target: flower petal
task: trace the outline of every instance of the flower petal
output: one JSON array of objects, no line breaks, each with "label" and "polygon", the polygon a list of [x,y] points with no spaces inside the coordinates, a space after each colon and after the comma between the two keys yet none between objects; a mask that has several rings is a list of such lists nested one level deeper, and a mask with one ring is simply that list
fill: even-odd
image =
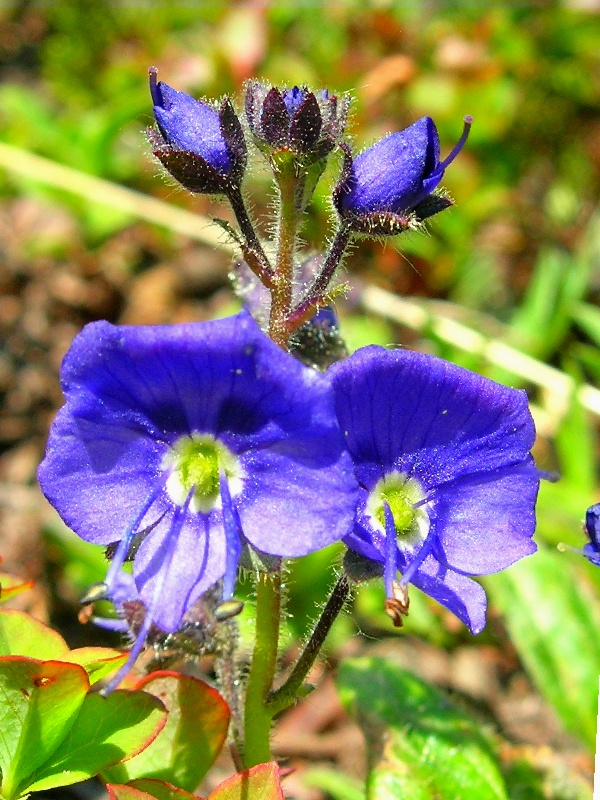
[{"label": "flower petal", "polygon": [[487,601],[484,589],[477,582],[443,567],[432,557],[428,557],[413,577],[412,582],[425,593],[436,600],[461,620],[468,627],[472,634],[477,635],[485,626]]},{"label": "flower petal", "polygon": [[532,462],[524,468],[509,470],[503,475],[488,474],[488,479],[477,482],[471,479],[444,487],[435,498],[435,528],[439,546],[435,557],[452,568],[471,575],[483,575],[496,572],[509,566],[521,558],[535,552],[537,548],[532,539],[535,528],[535,503],[539,487],[539,475]]},{"label": "flower petal", "polygon": [[359,482],[370,489],[385,472],[395,469],[416,478],[426,490],[463,476],[479,473],[522,462],[528,455],[535,437],[535,430],[524,392],[510,389],[436,357],[402,350],[390,351],[370,345],[330,369],[335,391],[338,417],[356,467]]},{"label": "flower petal", "polygon": [[[205,591],[224,575],[226,560],[226,543],[222,525],[215,514],[207,515],[187,512],[175,543],[171,542],[175,511],[172,507],[142,544],[134,559],[134,575],[140,598],[148,608],[151,602],[157,580],[163,580],[160,601],[153,615],[153,622],[164,631],[171,632],[177,630],[186,611]],[[170,564],[165,564],[164,553],[174,546]],[[158,511],[162,513],[159,504]]]}]

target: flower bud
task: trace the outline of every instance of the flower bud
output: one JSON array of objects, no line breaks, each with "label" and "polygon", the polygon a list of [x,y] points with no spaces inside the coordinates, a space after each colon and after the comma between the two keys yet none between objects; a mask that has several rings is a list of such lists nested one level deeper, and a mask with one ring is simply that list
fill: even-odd
[{"label": "flower bud", "polygon": [[265,152],[272,153],[284,150],[290,151],[307,165],[323,158],[330,152],[343,134],[349,102],[345,96],[340,99],[326,90],[314,94],[306,86],[281,89],[267,86],[257,81],[249,81],[246,86],[245,113],[249,127],[259,147]]},{"label": "flower bud", "polygon": [[417,225],[425,219],[451,205],[452,201],[446,197],[432,194],[442,180],[446,168],[454,159],[465,144],[472,121],[471,117],[465,117],[462,137],[445,161],[439,161],[440,146],[438,133],[432,118],[423,117],[402,131],[391,134],[353,158],[348,148],[344,145],[345,161],[340,181],[334,192],[334,202],[341,217],[357,232],[372,235],[392,235]]},{"label": "flower bud", "polygon": [[240,184],[246,165],[247,150],[241,125],[229,100],[225,99],[218,110],[207,102],[196,100],[186,93],[177,91],[163,82],[157,82],[157,69],[149,68],[150,88],[158,131],[149,130],[149,135],[154,154],[176,180],[191,192],[214,194],[227,194],[230,187]]}]

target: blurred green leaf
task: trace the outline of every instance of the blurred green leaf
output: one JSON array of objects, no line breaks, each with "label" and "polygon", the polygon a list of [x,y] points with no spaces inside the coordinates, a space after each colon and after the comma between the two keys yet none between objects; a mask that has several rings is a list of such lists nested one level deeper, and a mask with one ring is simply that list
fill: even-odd
[{"label": "blurred green leaf", "polygon": [[440,692],[389,661],[379,658],[358,658],[342,662],[336,682],[342,702],[362,728],[367,744],[369,767],[367,782],[367,797],[371,800],[386,800],[397,797],[406,800],[463,800],[466,796],[484,800],[507,800],[504,784],[490,744],[476,723],[450,704]]},{"label": "blurred green leaf", "polygon": [[567,729],[593,749],[596,733],[598,690],[598,677],[600,673],[600,649],[598,645],[598,631],[600,627],[600,598],[586,578],[584,566],[558,552],[541,550],[536,554],[517,563],[509,569],[485,579],[485,586],[497,608],[501,611],[512,641],[540,693],[550,702]]},{"label": "blurred green leaf", "polygon": [[324,792],[334,800],[365,800],[365,791],[362,783],[351,777],[336,770],[325,768],[312,768],[303,773],[302,777],[302,781],[304,785],[317,788]]}]

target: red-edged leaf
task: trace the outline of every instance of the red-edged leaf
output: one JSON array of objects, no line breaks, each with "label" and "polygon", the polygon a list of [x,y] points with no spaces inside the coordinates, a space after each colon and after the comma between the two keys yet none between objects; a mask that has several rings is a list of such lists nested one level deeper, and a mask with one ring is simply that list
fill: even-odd
[{"label": "red-edged leaf", "polygon": [[228,706],[218,692],[200,680],[173,672],[160,671],[153,673],[139,682],[138,687],[159,697],[169,712],[167,724],[152,745],[135,758],[124,764],[119,764],[105,772],[105,778],[113,782],[125,783],[138,778],[154,778],[171,783],[188,791],[193,791],[203,778],[222,748],[226,737],[230,714]]},{"label": "red-edged leaf", "polygon": [[60,660],[65,654],[69,652],[69,648],[62,636],[48,626],[25,613],[20,611],[1,609],[0,614],[0,656],[23,656],[43,660]]},{"label": "red-edged leaf", "polygon": [[7,800],[19,795],[18,786],[53,754],[74,724],[81,706],[89,689],[89,681],[84,669],[78,665],[52,661],[42,661],[26,658],[8,656],[0,658],[0,766],[3,777],[0,794]]},{"label": "red-edged leaf", "polygon": [[154,796],[130,786],[121,784],[107,784],[107,787],[109,800],[158,800]]},{"label": "red-edged leaf", "polygon": [[169,783],[152,779],[139,779],[141,780],[132,781],[129,785],[134,788],[147,793],[157,800],[200,800],[197,796],[186,791],[175,787]]},{"label": "red-edged leaf", "polygon": [[4,602],[25,590],[26,590],[34,586],[34,581],[23,581],[20,579],[8,574],[0,573],[0,602]]},{"label": "red-edged leaf", "polygon": [[63,656],[61,660],[79,664],[84,667],[92,685],[118,669],[126,661],[128,654],[122,651],[111,648],[95,647],[86,647],[72,650]]},{"label": "red-edged leaf", "polygon": [[279,767],[276,762],[270,762],[261,764],[233,776],[216,787],[209,796],[207,800],[285,800],[281,785]]},{"label": "red-edged leaf", "polygon": [[49,759],[39,767],[22,789],[28,791],[37,791],[70,784],[87,779],[119,761],[133,757],[149,745],[163,728],[166,720],[166,712],[160,700],[147,692],[116,691],[105,698],[98,694],[88,694],[83,703],[77,718],[65,738]]}]

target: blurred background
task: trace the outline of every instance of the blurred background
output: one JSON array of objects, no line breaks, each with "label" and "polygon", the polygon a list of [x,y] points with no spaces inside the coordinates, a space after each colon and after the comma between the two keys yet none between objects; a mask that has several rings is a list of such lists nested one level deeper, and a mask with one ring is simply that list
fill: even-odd
[{"label": "blurred background", "polygon": [[[539,433],[536,455],[542,468],[561,474],[561,481],[543,485],[539,509],[539,554],[484,582],[491,600],[488,629],[476,639],[436,604],[413,591],[410,616],[401,632],[390,627],[379,586],[361,588],[350,614],[339,622],[329,642],[329,667],[350,653],[381,652],[452,692],[504,737],[506,772],[533,797],[588,797],[600,668],[600,571],[575,554],[556,550],[559,541],[581,548],[585,540],[581,525],[586,507],[598,500],[598,424],[600,417],[600,6],[592,2],[486,5],[460,2],[230,3],[7,2],[0,3],[0,547],[4,571],[37,581],[34,589],[18,599],[19,606],[56,625],[73,645],[103,638],[77,622],[77,599],[86,587],[104,576],[103,554],[67,533],[39,493],[35,477],[50,421],[62,401],[57,372],[73,336],[90,320],[143,324],[188,321],[229,313],[236,308],[226,277],[232,259],[223,236],[209,225],[211,216],[230,218],[226,207],[211,198],[190,196],[165,179],[151,158],[143,130],[153,123],[147,80],[148,66],[158,66],[160,79],[195,96],[239,98],[246,78],[257,77],[281,85],[307,84],[354,96],[348,134],[357,150],[427,114],[435,118],[445,156],[459,137],[465,113],[476,118],[467,146],[443,180],[456,205],[431,221],[428,232],[357,244],[346,263],[350,293],[338,306],[349,345],[400,343],[438,354],[530,393]],[[281,721],[277,753],[295,758],[294,790],[299,798],[355,800],[364,767],[360,734],[342,711],[323,663],[323,688]],[[306,633],[332,581],[336,549],[297,562],[290,576],[289,654]],[[318,249],[332,228],[330,193],[341,163],[336,154],[319,185],[303,231],[308,251]],[[260,159],[245,186],[264,234],[273,191]]]}]

